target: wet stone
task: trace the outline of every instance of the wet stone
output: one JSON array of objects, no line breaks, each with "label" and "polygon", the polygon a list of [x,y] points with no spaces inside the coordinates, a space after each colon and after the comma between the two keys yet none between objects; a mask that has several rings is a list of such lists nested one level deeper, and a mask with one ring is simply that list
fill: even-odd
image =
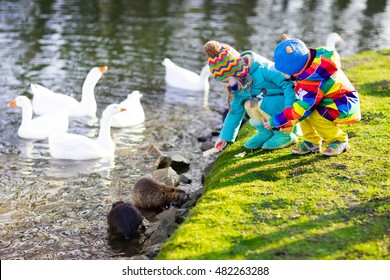
[{"label": "wet stone", "polygon": [[140,255],[135,255],[129,258],[131,260],[150,260],[146,255],[142,255],[138,254]]},{"label": "wet stone", "polygon": [[163,242],[156,244],[152,246],[145,247],[145,248],[140,252],[150,259],[152,259],[156,257],[158,253],[161,249],[163,245]]},{"label": "wet stone", "polygon": [[171,157],[171,159],[172,161],[170,166],[179,174],[186,172],[190,169],[190,165],[189,160],[180,155],[176,154]]},{"label": "wet stone", "polygon": [[202,151],[205,151],[210,149],[214,147],[215,143],[214,141],[207,141],[203,143],[202,143],[201,147],[200,147]]},{"label": "wet stone", "polygon": [[167,219],[172,222],[175,222],[176,218],[177,210],[176,208],[173,208],[166,210],[162,212],[155,216],[156,219],[160,220]]},{"label": "wet stone", "polygon": [[166,155],[163,155],[159,157],[156,163],[157,165],[157,169],[161,169],[165,168],[170,167],[172,163],[172,159],[171,157]]},{"label": "wet stone", "polygon": [[204,182],[206,181],[206,179],[210,173],[212,168],[214,164],[214,162],[210,162],[212,163],[207,164],[205,168],[202,171],[202,183],[204,186]]},{"label": "wet stone", "polygon": [[144,246],[149,247],[155,245],[159,243],[165,242],[165,241],[174,231],[178,226],[176,223],[171,221],[167,219],[163,219],[156,229],[151,235],[149,239],[144,243]]},{"label": "wet stone", "polygon": [[187,217],[189,213],[189,209],[177,209],[176,215],[176,219],[175,221],[179,224],[183,222],[184,222],[184,221]]},{"label": "wet stone", "polygon": [[179,176],[179,181],[182,183],[187,184],[191,184],[192,180],[190,179],[186,176],[182,174]]},{"label": "wet stone", "polygon": [[154,144],[150,144],[147,148],[147,152],[151,155],[157,157],[161,157],[163,154]]},{"label": "wet stone", "polygon": [[158,181],[170,186],[174,186],[176,187],[180,184],[179,179],[179,175],[176,173],[177,172],[170,167],[166,167],[168,168],[159,169],[155,170],[152,174],[152,177]]}]

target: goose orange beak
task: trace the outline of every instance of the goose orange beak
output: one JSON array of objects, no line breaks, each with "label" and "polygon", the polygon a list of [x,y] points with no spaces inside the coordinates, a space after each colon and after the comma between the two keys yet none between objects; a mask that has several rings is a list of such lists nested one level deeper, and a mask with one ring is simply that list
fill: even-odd
[{"label": "goose orange beak", "polygon": [[124,111],[128,111],[126,109],[121,107],[120,110],[120,112]]},{"label": "goose orange beak", "polygon": [[16,100],[14,100],[8,103],[8,107],[16,106]]},{"label": "goose orange beak", "polygon": [[108,69],[108,67],[106,66],[101,66],[100,68],[99,66],[99,71],[102,73],[106,72]]}]

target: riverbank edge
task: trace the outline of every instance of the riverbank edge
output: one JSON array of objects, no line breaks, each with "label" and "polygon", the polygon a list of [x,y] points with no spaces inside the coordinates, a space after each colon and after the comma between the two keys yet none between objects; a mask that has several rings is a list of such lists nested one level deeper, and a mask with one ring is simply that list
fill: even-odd
[{"label": "riverbank edge", "polygon": [[270,152],[259,151],[249,152],[241,159],[234,156],[244,151],[243,143],[254,131],[246,124],[240,132],[237,141],[228,147],[216,159],[214,165],[205,183],[205,191],[195,207],[191,209],[189,215],[163,246],[156,259],[389,259],[389,242],[387,237],[389,232],[390,173],[388,166],[390,139],[389,110],[390,50],[365,51],[343,60],[343,69],[361,95],[362,119],[359,123],[344,127],[350,138],[351,150],[337,157],[325,157],[321,155],[309,155],[301,157],[292,155],[289,148]]}]

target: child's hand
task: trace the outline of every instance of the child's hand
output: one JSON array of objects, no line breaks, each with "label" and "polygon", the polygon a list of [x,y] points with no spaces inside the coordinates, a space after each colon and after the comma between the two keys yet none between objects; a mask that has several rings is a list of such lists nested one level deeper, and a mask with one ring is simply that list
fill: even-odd
[{"label": "child's hand", "polygon": [[268,130],[271,130],[270,122],[268,121],[263,121],[263,123],[264,127]]},{"label": "child's hand", "polygon": [[219,139],[217,140],[214,147],[218,150],[222,150],[226,145],[228,143],[220,138],[217,138]]},{"label": "child's hand", "polygon": [[220,151],[226,146],[227,142],[219,138],[218,139],[215,144],[214,148],[208,150],[203,153],[204,158],[205,157],[208,157],[214,154],[219,152]]}]

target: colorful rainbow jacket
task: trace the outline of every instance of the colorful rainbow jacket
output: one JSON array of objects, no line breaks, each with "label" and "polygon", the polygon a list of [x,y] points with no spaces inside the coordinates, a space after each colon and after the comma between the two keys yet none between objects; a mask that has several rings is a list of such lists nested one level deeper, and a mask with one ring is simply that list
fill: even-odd
[{"label": "colorful rainbow jacket", "polygon": [[296,81],[295,90],[298,95],[298,99],[291,108],[287,108],[280,113],[272,116],[270,120],[270,124],[273,129],[276,129],[293,125],[307,117],[316,109],[321,116],[337,124],[347,124],[359,121],[361,117],[360,108],[360,103],[358,93],[344,73],[340,68],[340,57],[336,51],[321,48],[311,49],[312,56],[314,53],[314,58],[310,66],[296,77]]}]

